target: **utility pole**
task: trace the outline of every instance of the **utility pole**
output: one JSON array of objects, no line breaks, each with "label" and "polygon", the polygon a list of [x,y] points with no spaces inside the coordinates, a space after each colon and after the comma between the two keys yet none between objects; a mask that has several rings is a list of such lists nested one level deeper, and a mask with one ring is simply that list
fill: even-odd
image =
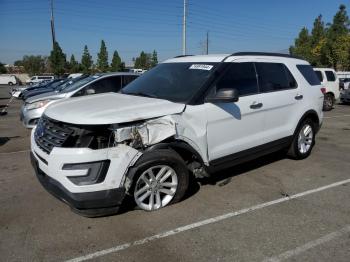
[{"label": "utility pole", "polygon": [[55,32],[54,21],[53,6],[53,0],[51,0],[51,28],[52,40],[52,44],[54,48],[54,43],[56,42],[55,37]]},{"label": "utility pole", "polygon": [[209,46],[209,31],[207,31],[206,38],[206,53],[208,56]]},{"label": "utility pole", "polygon": [[186,55],[186,22],[187,18],[186,20],[187,12],[187,0],[184,0],[183,13],[183,31],[182,48],[182,54],[185,55]]}]

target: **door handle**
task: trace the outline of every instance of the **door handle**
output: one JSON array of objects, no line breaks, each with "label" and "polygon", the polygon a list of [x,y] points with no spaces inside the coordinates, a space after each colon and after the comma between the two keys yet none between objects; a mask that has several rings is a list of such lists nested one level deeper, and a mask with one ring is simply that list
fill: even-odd
[{"label": "door handle", "polygon": [[258,109],[262,107],[264,105],[261,103],[254,103],[250,105],[250,108],[253,109]]},{"label": "door handle", "polygon": [[296,100],[300,100],[303,99],[303,95],[296,95],[295,98]]}]

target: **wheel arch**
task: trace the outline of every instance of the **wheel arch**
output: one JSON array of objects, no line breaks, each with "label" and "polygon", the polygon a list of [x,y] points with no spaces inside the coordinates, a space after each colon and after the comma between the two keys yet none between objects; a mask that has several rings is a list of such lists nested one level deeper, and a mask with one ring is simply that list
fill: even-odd
[{"label": "wheel arch", "polygon": [[318,115],[316,111],[314,110],[309,110],[303,114],[295,128],[293,136],[294,135],[295,135],[298,129],[304,120],[309,118],[310,119],[315,123],[316,127],[316,132],[318,132],[320,128],[320,120]]},{"label": "wheel arch", "polygon": [[171,139],[172,140],[165,141],[151,146],[145,149],[143,153],[133,166],[130,166],[125,176],[127,180],[124,180],[124,185],[126,189],[126,192],[128,192],[133,182],[135,175],[138,173],[139,169],[143,167],[146,163],[140,166],[137,165],[137,162],[140,160],[148,153],[156,150],[163,149],[173,150],[177,154],[178,154],[186,164],[192,161],[196,161],[203,165],[205,165],[201,156],[193,147],[183,140]]}]

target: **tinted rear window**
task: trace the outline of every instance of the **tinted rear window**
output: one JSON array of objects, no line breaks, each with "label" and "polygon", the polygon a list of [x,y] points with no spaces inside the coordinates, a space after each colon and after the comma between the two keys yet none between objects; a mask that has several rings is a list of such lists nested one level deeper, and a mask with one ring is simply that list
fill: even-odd
[{"label": "tinted rear window", "polygon": [[317,76],[321,83],[323,80],[323,76],[321,71],[315,71],[315,72]]},{"label": "tinted rear window", "polygon": [[284,64],[278,63],[256,63],[256,69],[258,76],[260,91],[263,92],[269,92],[278,91],[286,89],[296,88],[297,86],[296,82],[292,75],[288,69]]},{"label": "tinted rear window", "polygon": [[336,79],[335,74],[331,71],[325,71],[326,76],[327,80],[327,81],[332,82],[334,82]]},{"label": "tinted rear window", "polygon": [[312,67],[309,65],[298,65],[296,66],[300,72],[310,85],[315,86],[315,85],[319,85],[321,84],[320,81]]}]

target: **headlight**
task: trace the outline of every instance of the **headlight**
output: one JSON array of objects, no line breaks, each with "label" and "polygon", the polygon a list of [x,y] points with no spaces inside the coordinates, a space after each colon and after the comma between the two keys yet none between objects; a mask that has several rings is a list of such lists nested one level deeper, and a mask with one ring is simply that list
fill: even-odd
[{"label": "headlight", "polygon": [[49,100],[44,100],[36,102],[32,103],[26,105],[28,106],[26,106],[28,110],[36,109],[39,108],[43,107],[51,101]]}]

